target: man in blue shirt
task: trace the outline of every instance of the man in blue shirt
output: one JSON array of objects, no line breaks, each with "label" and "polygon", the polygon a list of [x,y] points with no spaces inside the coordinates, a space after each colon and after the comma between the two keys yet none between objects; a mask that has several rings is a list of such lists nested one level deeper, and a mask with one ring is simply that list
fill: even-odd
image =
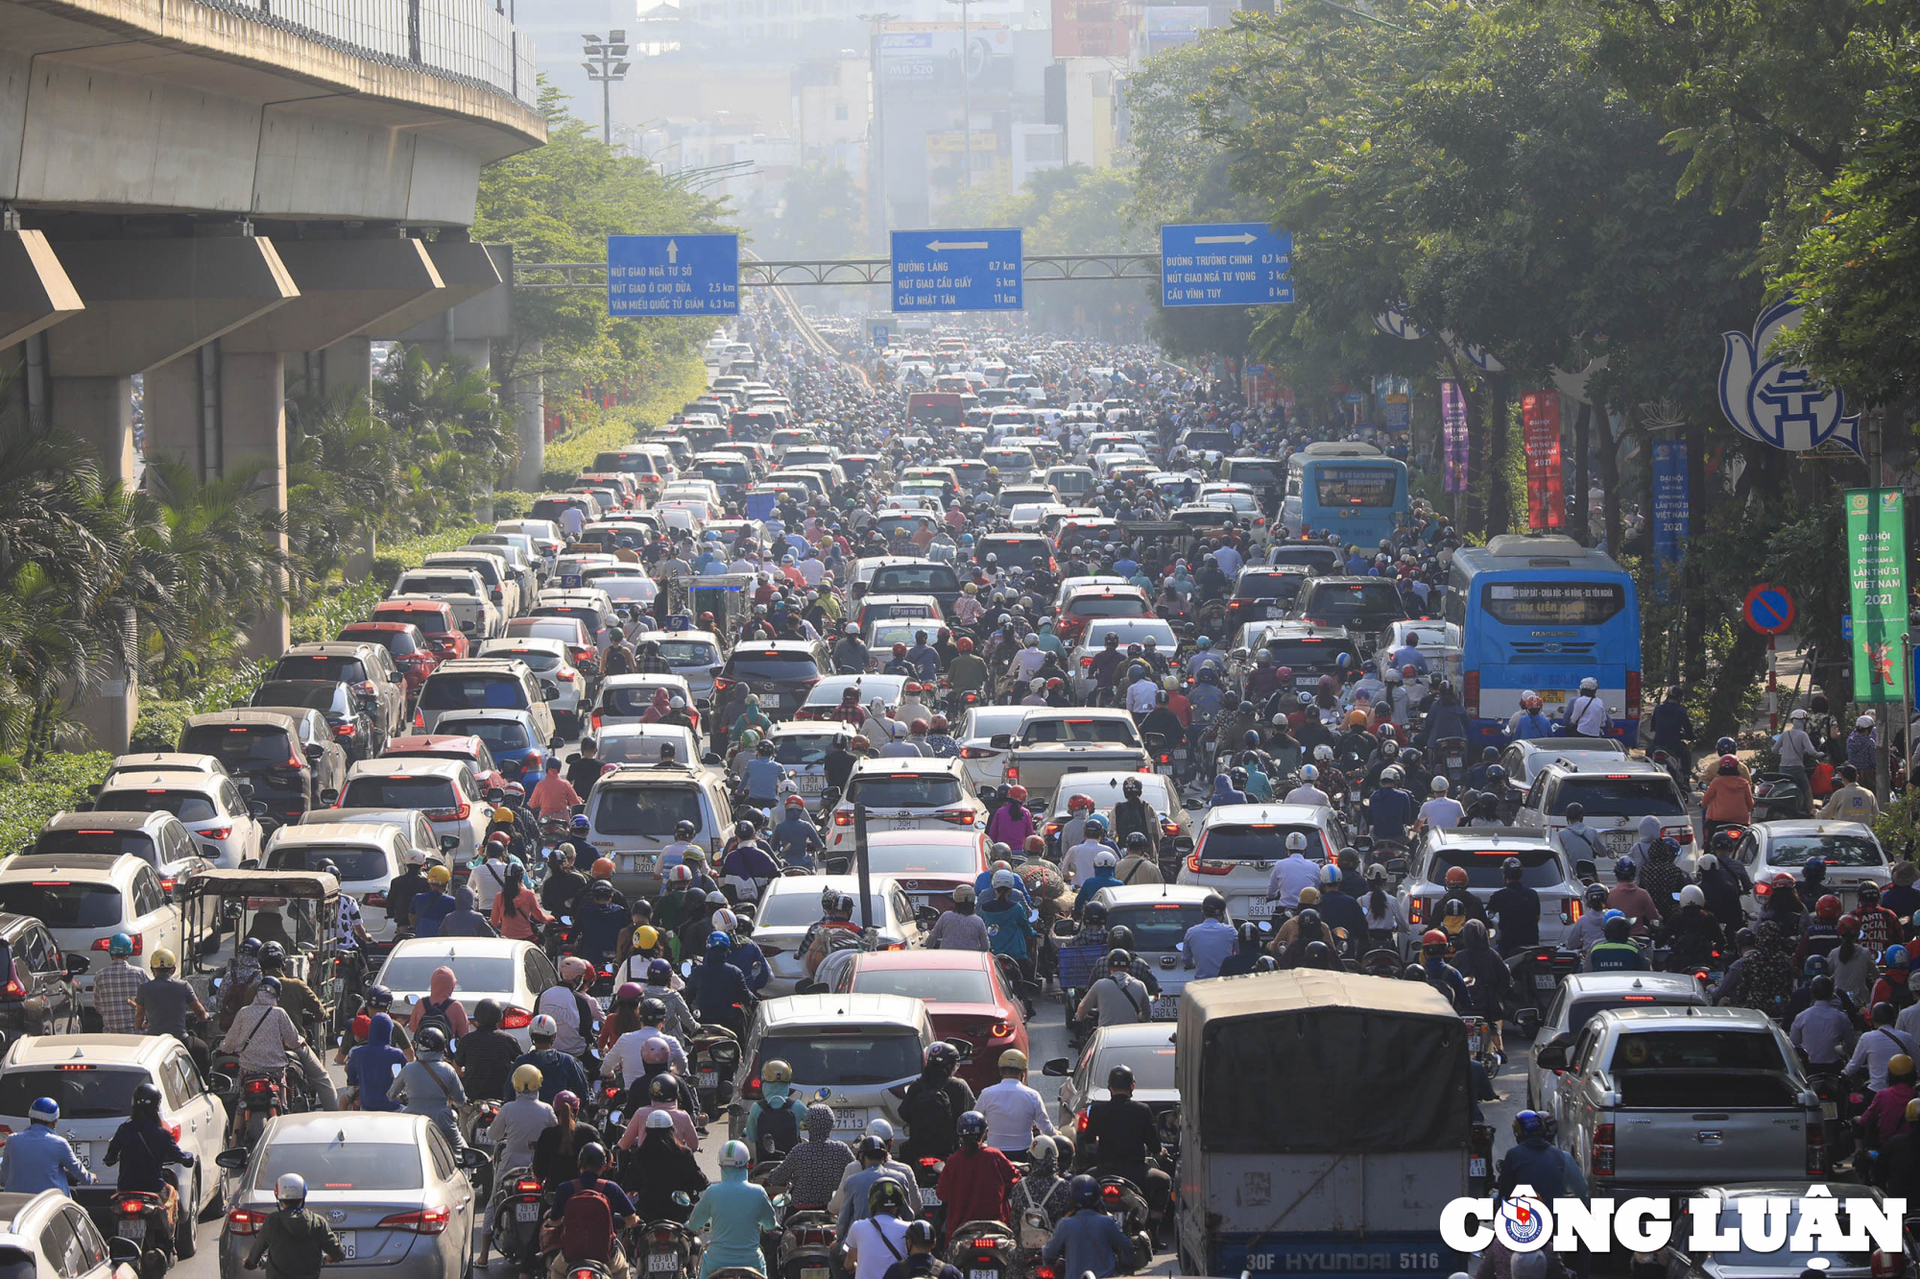
[{"label": "man in blue shirt", "polygon": [[12,1137],[0,1151],[0,1188],[9,1193],[35,1194],[48,1189],[56,1189],[70,1197],[72,1184],[92,1185],[96,1179],[79,1161],[67,1140],[54,1133],[53,1126],[59,1119],[59,1106],[51,1097],[40,1097],[29,1108],[29,1130]]},{"label": "man in blue shirt", "polygon": [[1105,1279],[1133,1266],[1136,1250],[1112,1216],[1100,1210],[1100,1186],[1091,1175],[1081,1174],[1071,1179],[1070,1188],[1074,1211],[1061,1221],[1043,1249],[1043,1258],[1053,1262],[1065,1257],[1062,1273],[1080,1278],[1090,1274],[1097,1279]]},{"label": "man in blue shirt", "polygon": [[779,857],[789,866],[811,870],[815,868],[812,853],[825,848],[817,827],[809,816],[804,799],[798,796],[790,796],[786,802],[784,819],[772,828],[768,837]]},{"label": "man in blue shirt", "polygon": [[937,682],[940,671],[940,660],[938,651],[928,643],[928,637],[926,631],[915,631],[914,643],[908,651],[907,659],[914,667],[919,679],[928,683]]},{"label": "man in blue shirt", "polygon": [[1234,951],[1238,940],[1235,930],[1224,922],[1225,900],[1216,894],[1210,894],[1203,903],[1204,920],[1188,929],[1184,937],[1186,967],[1194,970],[1195,980],[1217,977],[1222,964]]}]

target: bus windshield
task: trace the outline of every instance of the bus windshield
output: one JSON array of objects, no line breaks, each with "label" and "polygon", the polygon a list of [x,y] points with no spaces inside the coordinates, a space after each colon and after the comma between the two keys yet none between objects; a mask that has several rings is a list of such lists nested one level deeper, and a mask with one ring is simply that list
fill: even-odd
[{"label": "bus windshield", "polygon": [[1389,507],[1394,506],[1398,487],[1398,471],[1396,467],[1345,465],[1341,466],[1321,466],[1315,469],[1315,490],[1318,503],[1326,507]]}]

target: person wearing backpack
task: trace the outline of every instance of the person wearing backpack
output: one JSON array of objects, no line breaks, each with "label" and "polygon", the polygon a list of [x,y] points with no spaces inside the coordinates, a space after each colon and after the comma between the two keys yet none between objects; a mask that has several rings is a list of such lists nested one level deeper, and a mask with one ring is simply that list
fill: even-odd
[{"label": "person wearing backpack", "polygon": [[905,1211],[900,1215],[908,1219],[919,1214],[923,1205],[913,1173],[906,1166],[892,1162],[887,1140],[871,1132],[861,1138],[855,1149],[857,1163],[849,1166],[827,1206],[836,1216],[839,1239],[846,1239],[853,1224],[871,1214],[870,1192],[873,1186],[883,1180],[892,1182],[902,1190]]},{"label": "person wearing backpack", "polygon": [[761,1232],[774,1228],[778,1222],[765,1189],[747,1180],[753,1157],[744,1142],[729,1141],[718,1156],[722,1181],[703,1192],[687,1224],[692,1230],[709,1232],[702,1258],[701,1279],[709,1279],[716,1270],[743,1266],[767,1275],[768,1268],[760,1246]]},{"label": "person wearing backpack", "polygon": [[429,998],[416,1003],[409,1024],[410,1033],[417,1042],[425,1030],[434,1029],[440,1032],[443,1044],[455,1041],[467,1035],[471,1029],[468,1014],[454,994],[458,979],[451,967],[443,965],[435,969],[430,978]]},{"label": "person wearing backpack", "polygon": [[922,1075],[908,1085],[900,1110],[901,1117],[908,1127],[908,1135],[901,1154],[909,1166],[922,1157],[944,1158],[958,1147],[957,1123],[960,1116],[974,1108],[975,1095],[967,1082],[953,1077],[960,1060],[957,1049],[942,1041],[937,1041],[927,1047]]},{"label": "person wearing backpack", "polygon": [[640,1219],[628,1194],[617,1182],[602,1177],[608,1160],[605,1148],[597,1142],[582,1147],[578,1161],[579,1178],[563,1182],[557,1189],[542,1246],[555,1250],[549,1269],[550,1279],[564,1279],[571,1266],[590,1260],[606,1266],[610,1279],[630,1279],[630,1267],[617,1232],[639,1225]]},{"label": "person wearing backpack", "polygon": [[433,1121],[457,1153],[464,1145],[454,1110],[468,1101],[456,1070],[444,1061],[446,1042],[437,1029],[430,1027],[421,1031],[416,1040],[416,1059],[405,1066],[388,1091],[388,1098],[401,1102],[405,1112],[424,1116]]},{"label": "person wearing backpack", "polygon": [[762,1097],[750,1108],[742,1134],[757,1162],[783,1160],[800,1138],[804,1107],[791,1094],[792,1069],[787,1062],[777,1059],[766,1062],[762,1070]]},{"label": "person wearing backpack", "polygon": [[[1066,1144],[1066,1138],[1036,1137],[1029,1151],[1029,1162],[1026,1174],[1010,1193],[1009,1198],[1017,1238],[1023,1253],[1029,1253],[1036,1260],[1059,1222],[1067,1216],[1072,1207],[1068,1180],[1059,1174],[1060,1148],[1055,1141]],[[1066,1145],[1070,1160],[1072,1146]]]},{"label": "person wearing backpack", "polygon": [[222,1032],[229,1031],[239,1011],[252,1003],[261,974],[259,956],[264,944],[257,938],[249,938],[239,943],[225,971],[220,977],[222,988],[219,1009],[219,1026]]}]

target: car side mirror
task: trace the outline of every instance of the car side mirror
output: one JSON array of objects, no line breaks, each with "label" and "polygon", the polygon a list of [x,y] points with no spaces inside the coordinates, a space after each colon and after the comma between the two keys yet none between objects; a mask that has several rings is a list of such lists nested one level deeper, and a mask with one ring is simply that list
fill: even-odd
[{"label": "car side mirror", "polygon": [[[556,688],[543,688],[543,700],[548,701],[553,701],[558,699],[560,691]],[[557,750],[559,738],[553,744]]]},{"label": "car side mirror", "polygon": [[[557,751],[565,747],[565,738],[557,734],[549,740],[548,747],[550,751]],[[550,696],[547,700],[553,700]],[[555,692],[557,696],[557,690]]]},{"label": "car side mirror", "polygon": [[107,1241],[110,1259],[116,1268],[124,1266],[137,1271],[141,1269],[142,1249],[139,1244],[122,1236],[111,1236]]},{"label": "car side mirror", "polygon": [[232,1092],[235,1086],[235,1082],[231,1076],[218,1072],[209,1072],[206,1081],[206,1087],[208,1091],[218,1094]]},{"label": "car side mirror", "polygon": [[304,748],[305,756],[311,761],[316,761],[324,756],[324,747],[318,743],[309,743]]},{"label": "car side mirror", "polygon": [[1536,1049],[1535,1062],[1543,1069],[1561,1070],[1567,1068],[1567,1054],[1569,1045],[1565,1038],[1561,1037],[1550,1041]]},{"label": "car side mirror", "polygon": [[989,743],[992,748],[1002,750],[1011,749],[1013,742],[1011,734],[997,734],[990,737]]},{"label": "car side mirror", "polygon": [[1073,1073],[1070,1058],[1060,1057],[1047,1060],[1042,1067],[1042,1075],[1049,1077],[1068,1077]]},{"label": "car side mirror", "polygon": [[88,956],[81,954],[70,954],[65,957],[65,968],[69,975],[78,975],[86,973],[90,968],[90,960]]},{"label": "car side mirror", "polygon": [[230,1171],[238,1172],[244,1170],[249,1156],[249,1151],[245,1148],[236,1147],[223,1150],[216,1157],[215,1162],[218,1167]]},{"label": "car side mirror", "polygon": [[1175,851],[1183,856],[1192,853],[1195,847],[1195,841],[1189,836],[1179,836],[1174,839],[1172,845]]},{"label": "car side mirror", "polygon": [[257,819],[267,817],[269,810],[267,804],[261,801],[250,801],[247,806],[250,815]]},{"label": "car side mirror", "polygon": [[456,1157],[456,1161],[461,1168],[470,1171],[479,1171],[492,1165],[492,1157],[486,1151],[474,1146],[468,1145],[461,1148]]},{"label": "car side mirror", "polygon": [[330,807],[337,805],[340,798],[340,792],[333,788],[327,788],[320,791],[319,798],[322,805]]},{"label": "car side mirror", "polygon": [[957,1037],[949,1036],[944,1040],[958,1052],[960,1060],[969,1061],[974,1057],[975,1047],[971,1041]]},{"label": "car side mirror", "polygon": [[439,838],[439,846],[442,852],[451,852],[457,849],[460,843],[458,836],[444,835]]},{"label": "car side mirror", "polygon": [[396,671],[390,674],[388,678],[389,682],[395,684],[402,684],[405,680],[404,674]]},{"label": "car side mirror", "polygon": [[714,752],[710,751],[702,755],[701,760],[702,764],[708,766],[719,766],[724,763],[723,758]]}]

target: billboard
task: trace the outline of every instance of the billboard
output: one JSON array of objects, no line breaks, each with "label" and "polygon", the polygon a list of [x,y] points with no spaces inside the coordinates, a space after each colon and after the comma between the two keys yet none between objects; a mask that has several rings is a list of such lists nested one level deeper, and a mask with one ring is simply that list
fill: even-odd
[{"label": "billboard", "polygon": [[1052,50],[1054,58],[1085,57],[1121,58],[1127,56],[1130,10],[1119,0],[1052,0]]},{"label": "billboard", "polygon": [[1210,8],[1204,5],[1150,5],[1144,8],[1144,52],[1146,56],[1153,56],[1171,49],[1197,41],[1209,24]]},{"label": "billboard", "polygon": [[932,226],[934,210],[966,186],[966,105],[972,106],[975,183],[995,180],[1006,169],[1007,140],[995,122],[1006,119],[1014,80],[1013,36],[1004,24],[975,22],[964,33],[960,24],[894,23],[872,36],[879,80],[882,164],[887,200],[886,225],[897,228]]}]

